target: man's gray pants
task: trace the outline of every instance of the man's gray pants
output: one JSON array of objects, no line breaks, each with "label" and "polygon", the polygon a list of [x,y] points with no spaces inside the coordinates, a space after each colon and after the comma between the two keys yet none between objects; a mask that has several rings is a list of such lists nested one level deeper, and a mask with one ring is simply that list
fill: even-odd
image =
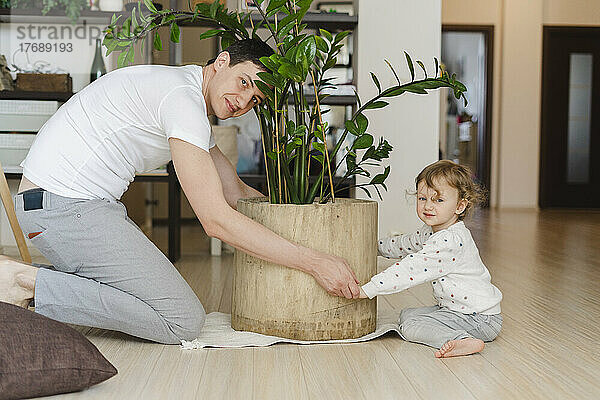
[{"label": "man's gray pants", "polygon": [[128,217],[124,205],[118,201],[106,200],[86,200],[67,198],[43,191],[42,209],[24,211],[23,193],[15,196],[15,208],[20,225],[26,236],[40,232],[30,240],[38,250],[54,265],[50,268],[39,268],[35,288],[35,312],[63,322],[118,331],[142,338],[166,344],[179,344],[182,339],[191,340],[197,337],[204,323],[205,311],[197,296],[169,260],[141,231]]},{"label": "man's gray pants", "polygon": [[502,325],[502,314],[487,315],[474,313],[466,314],[451,310],[445,307],[432,306],[430,307],[408,308],[401,311],[399,321],[400,333],[405,340],[423,344],[440,349],[442,345],[451,340],[457,340],[467,338],[476,338],[488,342],[494,340],[500,332]]}]

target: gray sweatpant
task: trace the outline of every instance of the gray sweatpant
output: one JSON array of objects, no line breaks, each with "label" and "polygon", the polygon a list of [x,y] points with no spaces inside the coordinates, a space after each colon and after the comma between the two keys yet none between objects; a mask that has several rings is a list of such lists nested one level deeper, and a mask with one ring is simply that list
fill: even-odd
[{"label": "gray sweatpant", "polygon": [[197,337],[204,323],[205,311],[196,295],[172,264],[128,217],[124,205],[118,201],[104,200],[86,200],[67,198],[43,191],[42,209],[24,211],[23,193],[15,196],[15,208],[20,225],[26,236],[31,233],[43,232],[30,239],[35,247],[54,265],[50,268],[39,268],[35,288],[35,308],[38,313],[63,322],[120,331],[138,337],[166,344],[179,344],[181,339],[191,340]]},{"label": "gray sweatpant", "polygon": [[430,307],[408,308],[401,311],[399,319],[400,333],[405,340],[423,344],[440,349],[442,345],[451,340],[457,340],[472,337],[488,342],[494,340],[500,332],[502,324],[502,314],[487,315],[474,313],[466,314],[451,310],[445,307],[432,306]]}]

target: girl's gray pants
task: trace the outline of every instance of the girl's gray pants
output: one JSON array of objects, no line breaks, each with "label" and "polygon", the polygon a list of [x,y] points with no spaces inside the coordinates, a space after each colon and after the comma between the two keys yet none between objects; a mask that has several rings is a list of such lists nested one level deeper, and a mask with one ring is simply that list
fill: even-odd
[{"label": "girl's gray pants", "polygon": [[[26,236],[33,236],[31,242],[53,265],[48,268],[39,268],[35,288],[35,312],[63,322],[118,331],[142,338],[166,344],[179,344],[182,339],[191,340],[197,337],[204,323],[205,311],[197,296],[169,260],[141,231],[128,217],[124,205],[118,201],[106,200],[86,200],[67,198],[39,189],[32,189],[42,193],[40,202],[31,201],[31,190],[18,194],[15,198],[16,213],[21,227]],[[27,208],[24,203],[24,193],[28,196]]]},{"label": "girl's gray pants", "polygon": [[500,332],[502,324],[502,314],[487,315],[474,313],[470,314],[464,314],[444,307],[432,306],[430,307],[408,308],[401,311],[399,319],[400,333],[405,340],[423,344],[440,349],[442,345],[451,340],[457,340],[472,337],[488,342],[494,340]]}]

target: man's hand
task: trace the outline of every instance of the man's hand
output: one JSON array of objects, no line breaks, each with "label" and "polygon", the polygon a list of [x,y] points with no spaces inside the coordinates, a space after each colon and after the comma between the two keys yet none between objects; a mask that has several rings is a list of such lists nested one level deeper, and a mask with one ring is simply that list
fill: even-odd
[{"label": "man's hand", "polygon": [[359,298],[360,292],[359,282],[354,273],[345,259],[321,253],[319,256],[319,262],[317,267],[312,269],[311,273],[319,285],[323,287],[330,294],[351,299]]}]

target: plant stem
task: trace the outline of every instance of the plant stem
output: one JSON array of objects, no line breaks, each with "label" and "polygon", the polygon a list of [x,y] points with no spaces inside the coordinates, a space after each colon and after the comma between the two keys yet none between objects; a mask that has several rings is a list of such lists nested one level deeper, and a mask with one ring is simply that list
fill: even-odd
[{"label": "plant stem", "polygon": [[[323,137],[326,160],[328,168],[327,167],[329,178],[330,186],[332,190],[331,193],[332,198],[332,202],[335,202],[335,195],[333,191],[333,184],[331,171],[329,167],[330,163],[328,151],[327,147],[326,134],[323,128],[323,124],[318,95],[316,89],[314,73],[310,70],[311,75],[313,80],[313,87],[315,91],[315,98],[318,115],[320,124],[322,128],[322,133]],[[323,190],[321,186],[321,195],[322,197]],[[321,181],[323,176],[323,172],[321,175]]]}]

